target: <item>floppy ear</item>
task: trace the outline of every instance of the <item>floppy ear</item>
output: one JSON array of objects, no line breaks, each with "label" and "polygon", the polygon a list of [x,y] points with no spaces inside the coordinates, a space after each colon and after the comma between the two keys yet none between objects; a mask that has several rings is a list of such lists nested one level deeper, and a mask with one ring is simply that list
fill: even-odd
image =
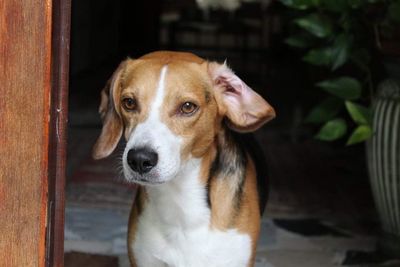
[{"label": "floppy ear", "polygon": [[210,62],[208,65],[208,70],[214,83],[214,87],[216,91],[218,105],[228,120],[228,126],[232,129],[239,132],[249,132],[257,129],[275,117],[275,112],[272,106],[267,103],[263,98],[248,86],[225,64]]},{"label": "floppy ear", "polygon": [[112,76],[107,82],[106,85],[101,92],[101,102],[99,108],[99,112],[103,122],[103,127],[101,133],[94,146],[92,153],[93,159],[100,159],[104,158],[108,156],[113,152],[117,145],[122,135],[123,131],[123,125],[122,120],[120,116],[116,110],[114,101],[118,101],[118,96],[121,85],[121,77],[125,69],[126,61],[123,61],[119,66]]}]

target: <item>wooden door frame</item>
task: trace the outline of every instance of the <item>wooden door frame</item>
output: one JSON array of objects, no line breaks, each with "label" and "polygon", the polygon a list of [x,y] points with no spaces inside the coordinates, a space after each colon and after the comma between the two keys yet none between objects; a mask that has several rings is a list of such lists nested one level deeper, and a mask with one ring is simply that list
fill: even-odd
[{"label": "wooden door frame", "polygon": [[14,267],[25,266],[51,266],[62,267],[64,250],[64,202],[66,151],[66,138],[68,107],[68,87],[70,24],[70,12],[71,0],[2,0],[0,6],[0,156],[0,266]]},{"label": "wooden door frame", "polygon": [[48,177],[49,181],[48,198],[48,227],[46,235],[46,266],[62,267],[64,264],[64,234],[65,200],[66,160],[68,113],[68,97],[69,75],[70,41],[71,17],[71,0],[53,0],[52,17],[52,41],[51,82],[52,90],[50,115],[51,117],[49,146],[49,173]]}]

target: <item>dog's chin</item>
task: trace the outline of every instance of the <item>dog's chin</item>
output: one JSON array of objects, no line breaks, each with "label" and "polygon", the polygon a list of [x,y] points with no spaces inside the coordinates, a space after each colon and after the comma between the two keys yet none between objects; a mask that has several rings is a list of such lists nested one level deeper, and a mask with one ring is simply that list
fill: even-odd
[{"label": "dog's chin", "polygon": [[158,181],[150,180],[139,178],[131,178],[127,179],[126,177],[126,179],[128,182],[138,184],[144,186],[156,186],[161,185],[166,183],[166,181]]},{"label": "dog's chin", "polygon": [[164,180],[159,178],[155,173],[149,172],[151,173],[142,174],[142,175],[128,170],[127,172],[125,169],[124,174],[125,182],[138,184],[144,186],[155,186],[164,184],[169,181],[168,180]]},{"label": "dog's chin", "polygon": [[[123,164],[123,172],[125,181],[129,183],[133,183],[145,186],[154,186],[161,185],[167,183],[172,180],[177,174],[179,170],[172,168],[160,168],[155,168],[150,171],[146,173],[140,174],[131,170],[127,164]],[[159,174],[162,173],[162,175]]]}]

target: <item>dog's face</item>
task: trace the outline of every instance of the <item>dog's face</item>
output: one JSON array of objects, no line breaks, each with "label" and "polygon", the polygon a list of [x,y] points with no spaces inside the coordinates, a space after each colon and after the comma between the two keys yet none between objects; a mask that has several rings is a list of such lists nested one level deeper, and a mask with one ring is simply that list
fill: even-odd
[{"label": "dog's face", "polygon": [[129,59],[123,62],[115,72],[111,80],[102,93],[102,102],[100,106],[100,112],[103,118],[103,127],[102,132],[94,148],[94,158],[102,158],[108,156],[115,148],[121,136],[124,135],[127,142],[122,159],[124,175],[127,180],[144,185],[159,184],[167,182],[176,176],[190,158],[201,158],[208,150],[213,143],[225,117],[230,127],[239,131],[247,131],[254,130],[275,116],[274,111],[271,106],[237,77],[227,66],[208,62],[190,54],[180,53],[158,52],[146,56],[136,60]]}]

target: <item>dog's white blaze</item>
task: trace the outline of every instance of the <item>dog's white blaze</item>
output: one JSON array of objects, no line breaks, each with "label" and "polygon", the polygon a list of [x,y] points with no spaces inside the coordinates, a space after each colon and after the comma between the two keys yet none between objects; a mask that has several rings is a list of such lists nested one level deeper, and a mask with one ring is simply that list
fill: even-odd
[{"label": "dog's white blaze", "polygon": [[151,180],[161,182],[167,181],[173,178],[179,170],[180,162],[180,149],[182,141],[180,137],[173,134],[171,130],[160,119],[165,96],[165,92],[166,84],[165,80],[168,68],[167,66],[163,66],[161,70],[160,76],[155,96],[150,107],[150,112],[147,119],[143,122],[137,125],[130,137],[126,146],[123,158],[123,166],[126,179],[133,180],[136,174],[131,171],[127,163],[126,159],[128,151],[133,148],[147,146],[153,148],[158,155],[158,164],[149,173],[144,175]]},{"label": "dog's white blaze", "polygon": [[159,81],[155,99],[153,105],[150,115],[150,117],[153,116],[156,118],[154,119],[158,119],[160,114],[160,109],[164,99],[165,91],[165,78],[167,71],[168,67],[167,66],[163,66],[161,70],[160,79]]},{"label": "dog's white blaze", "polygon": [[199,179],[201,164],[201,160],[192,158],[182,165],[178,176],[169,182],[159,186],[147,188],[148,198],[143,212],[139,218],[137,232],[133,244],[129,244],[129,249],[133,249],[136,261],[139,267],[166,267],[228,267],[244,267],[248,264],[251,253],[251,241],[249,236],[233,230],[221,231],[210,228],[210,211],[207,206],[205,186],[200,183]]}]

